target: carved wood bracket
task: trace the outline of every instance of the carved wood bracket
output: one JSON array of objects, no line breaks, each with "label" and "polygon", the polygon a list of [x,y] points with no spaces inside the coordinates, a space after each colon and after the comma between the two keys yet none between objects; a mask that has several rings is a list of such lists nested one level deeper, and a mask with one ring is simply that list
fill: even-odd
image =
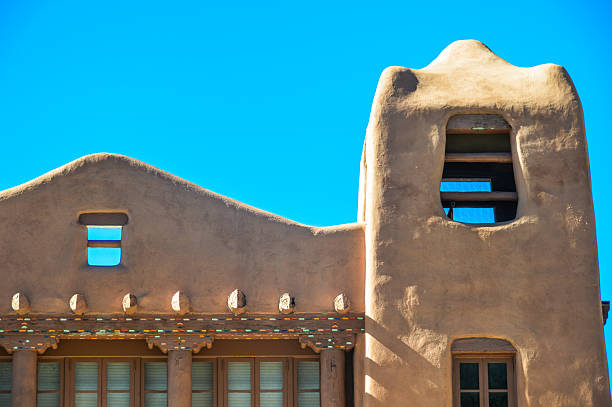
[{"label": "carved wood bracket", "polygon": [[300,335],[299,337],[299,341],[302,348],[310,347],[314,351],[318,353],[326,349],[338,349],[349,350],[353,348],[355,344],[355,334],[339,333],[320,333],[322,334]]},{"label": "carved wood bracket", "polygon": [[214,337],[205,335],[189,335],[163,334],[161,335],[147,336],[146,339],[149,349],[153,349],[154,346],[158,347],[164,354],[171,350],[190,350],[194,353],[198,353],[204,346],[208,349],[212,348],[213,338]]},{"label": "carved wood bracket", "polygon": [[56,350],[59,340],[56,336],[44,335],[0,335],[0,345],[10,354],[16,351],[23,350],[37,351],[40,354],[42,354],[50,347]]}]

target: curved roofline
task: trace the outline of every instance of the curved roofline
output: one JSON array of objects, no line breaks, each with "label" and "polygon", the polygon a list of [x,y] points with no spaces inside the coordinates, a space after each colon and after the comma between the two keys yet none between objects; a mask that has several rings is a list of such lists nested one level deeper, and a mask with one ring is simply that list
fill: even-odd
[{"label": "curved roofline", "polygon": [[303,224],[244,203],[204,188],[194,183],[184,179],[144,162],[125,155],[101,152],[83,156],[39,176],[22,184],[0,191],[0,201],[15,198],[42,185],[50,183],[55,179],[62,176],[66,176],[84,166],[94,166],[104,161],[115,160],[127,164],[137,170],[148,172],[152,175],[169,181],[175,184],[179,184],[196,193],[205,195],[211,198],[223,201],[226,205],[235,207],[236,209],[245,210],[257,216],[264,217],[269,220],[289,225],[303,227],[311,230],[313,234],[330,233],[351,229],[359,229],[364,226],[359,223],[349,223],[322,227]]}]

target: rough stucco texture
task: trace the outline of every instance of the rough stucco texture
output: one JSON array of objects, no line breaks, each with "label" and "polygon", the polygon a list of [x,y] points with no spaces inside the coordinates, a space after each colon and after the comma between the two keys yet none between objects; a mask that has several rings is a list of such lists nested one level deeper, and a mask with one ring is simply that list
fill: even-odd
[{"label": "rough stucco texture", "polygon": [[[324,228],[301,225],[220,196],[138,161],[118,155],[97,154],[87,156],[23,185],[2,192],[0,196],[0,256],[3,260],[0,296],[8,307],[14,292],[22,292],[30,299],[33,313],[70,313],[68,299],[77,292],[86,298],[89,313],[121,313],[123,296],[130,292],[138,297],[139,313],[171,313],[171,296],[180,289],[190,298],[192,312],[229,314],[226,297],[237,287],[247,295],[248,312],[277,314],[279,297],[286,291],[296,297],[296,312],[333,312],[333,298],[343,291],[351,298],[354,311],[364,311],[364,249],[363,226],[355,224]],[[125,211],[130,217],[123,233],[121,266],[109,268],[94,268],[87,265],[86,251],[87,241],[86,228],[78,223],[78,214],[87,211]]]},{"label": "rough stucco texture", "polygon": [[[434,62],[420,70],[392,67],[385,70],[378,85],[368,128],[362,176],[365,180],[365,201],[360,204],[366,225],[366,345],[364,406],[450,406],[452,402],[451,342],[456,338],[473,336],[505,338],[517,348],[516,363],[518,406],[610,406],[610,396],[603,338],[594,220],[582,110],[578,95],[565,69],[551,64],[527,68],[515,67],[502,60],[478,41],[460,41],[448,46]],[[500,113],[512,126],[512,147],[519,202],[516,221],[484,227],[457,223],[447,219],[440,204],[439,187],[444,162],[445,128],[449,116],[470,113]]]}]

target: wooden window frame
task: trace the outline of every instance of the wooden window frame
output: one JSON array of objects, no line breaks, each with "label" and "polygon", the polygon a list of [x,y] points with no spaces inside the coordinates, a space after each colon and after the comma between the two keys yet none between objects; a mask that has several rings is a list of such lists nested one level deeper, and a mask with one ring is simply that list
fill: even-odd
[{"label": "wooden window frame", "polygon": [[[289,395],[291,394],[289,386],[289,374],[292,370],[289,370],[290,365],[288,357],[262,357],[258,358],[255,358],[255,369],[256,375],[255,379],[256,389],[257,392],[255,406],[260,407],[260,393],[276,393],[283,392],[283,407],[289,407]],[[261,390],[260,371],[260,366],[261,362],[282,362],[283,384],[283,388],[280,390]]]},{"label": "wooden window frame", "polygon": [[38,394],[48,394],[59,393],[60,399],[60,406],[64,406],[66,397],[65,385],[67,369],[65,364],[67,363],[66,358],[53,358],[39,357],[37,361],[37,378],[38,376],[38,367],[40,363],[59,363],[60,369],[60,383],[58,391],[38,391],[38,381],[37,384],[37,400],[38,398]]},{"label": "wooden window frame", "polygon": [[319,393],[319,400],[321,396],[321,377],[319,377],[319,387],[317,390],[311,389],[300,390],[298,383],[298,362],[319,362],[319,372],[321,364],[320,358],[312,357],[306,358],[293,358],[293,387],[294,391],[292,392],[293,398],[293,407],[298,407],[298,394],[304,392]]},{"label": "wooden window frame", "polygon": [[[221,369],[222,375],[221,380],[223,392],[223,406],[225,407],[229,406],[228,399],[229,393],[242,393],[251,395],[251,407],[255,407],[256,391],[255,386],[256,382],[255,373],[255,357],[226,357],[222,358]],[[229,372],[228,365],[229,362],[246,362],[250,363],[251,374],[250,377],[251,380],[250,391],[244,390],[229,390],[228,385],[228,376]]]},{"label": "wooden window frame", "polygon": [[[140,358],[140,364],[139,362],[140,372],[140,383],[139,392],[140,402],[139,407],[145,407],[145,397],[147,393],[166,394],[166,398],[168,394],[168,362],[167,358]],[[145,377],[146,373],[145,368],[145,363],[149,363],[151,362],[166,363],[166,375],[167,373],[166,383],[167,383],[165,391],[155,390],[145,390]]]},{"label": "wooden window frame", "polygon": [[[489,407],[489,394],[498,392],[502,393],[507,391],[508,397],[508,407],[516,407],[515,366],[515,361],[514,354],[504,353],[481,353],[469,354],[457,354],[453,355],[453,406],[460,407],[460,395],[462,391],[460,388],[460,363],[478,363],[479,367],[479,387],[478,391],[480,399],[479,407]],[[507,390],[492,389],[488,389],[488,363],[506,363],[507,383]],[[477,392],[474,390],[466,390],[462,392]]]},{"label": "wooden window frame", "polygon": [[[135,407],[139,406],[140,391],[136,391],[139,375],[139,367],[138,358],[118,357],[74,357],[76,358],[65,357],[63,365],[60,361],[62,371],[60,386],[64,386],[63,396],[60,397],[60,406],[72,407],[76,404],[75,401],[76,393],[97,393],[97,403],[98,407],[106,407],[107,397],[107,380],[106,376],[107,372],[107,364],[110,362],[130,362],[130,407]],[[74,387],[75,385],[75,363],[80,362],[98,362],[98,387],[96,391],[81,391],[77,392]],[[125,391],[109,391],[113,393],[128,393]],[[52,361],[60,359],[44,359],[44,361]],[[63,400],[67,400],[66,404]]]}]

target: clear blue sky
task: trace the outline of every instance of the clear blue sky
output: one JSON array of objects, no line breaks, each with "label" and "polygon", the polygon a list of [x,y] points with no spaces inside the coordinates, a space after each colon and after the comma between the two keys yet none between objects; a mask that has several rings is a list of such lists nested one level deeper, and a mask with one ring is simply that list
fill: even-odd
[{"label": "clear blue sky", "polygon": [[[608,1],[581,2],[553,1],[471,2],[467,1],[385,2],[275,2],[215,2],[232,6],[203,6],[203,1],[40,1],[0,0],[0,137],[3,155],[0,161],[0,190],[19,184],[86,154],[103,151],[129,155],[232,198],[304,223],[327,226],[356,220],[359,160],[373,95],[381,71],[390,64],[416,68],[426,66],[452,40],[473,38],[482,41],[505,60],[522,67],[551,62],[565,66],[579,91],[585,112],[596,214],[603,299],[612,299],[612,207],[612,189],[609,185],[610,96],[612,92],[612,3]],[[612,345],[612,318],[607,327],[607,342]]]}]

